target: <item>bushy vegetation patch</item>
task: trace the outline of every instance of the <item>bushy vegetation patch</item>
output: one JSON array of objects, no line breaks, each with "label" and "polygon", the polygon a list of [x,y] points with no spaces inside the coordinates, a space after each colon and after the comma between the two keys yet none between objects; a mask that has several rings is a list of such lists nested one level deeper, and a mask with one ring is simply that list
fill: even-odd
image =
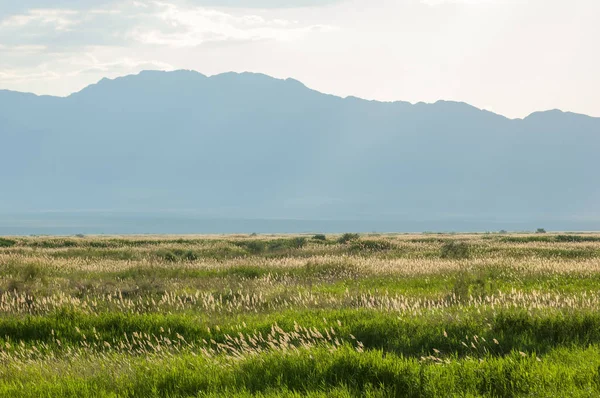
[{"label": "bushy vegetation patch", "polygon": [[4,238],[0,238],[0,247],[11,247],[15,245],[16,245],[16,241],[15,241],[11,239]]},{"label": "bushy vegetation patch", "polygon": [[470,257],[471,252],[469,244],[462,242],[450,241],[443,244],[440,250],[440,257],[447,259],[466,259]]}]

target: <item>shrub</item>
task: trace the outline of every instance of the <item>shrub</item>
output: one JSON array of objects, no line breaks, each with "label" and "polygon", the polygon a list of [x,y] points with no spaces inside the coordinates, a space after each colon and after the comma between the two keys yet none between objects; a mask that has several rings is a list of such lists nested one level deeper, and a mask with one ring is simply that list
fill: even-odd
[{"label": "shrub", "polygon": [[33,247],[48,248],[62,248],[77,247],[79,246],[79,242],[75,240],[71,239],[47,239],[49,240],[43,239],[45,240],[32,241],[28,244]]},{"label": "shrub", "polygon": [[456,259],[464,259],[470,257],[470,248],[468,244],[464,242],[459,242],[451,241],[446,243],[441,247],[440,254],[441,258]]},{"label": "shrub", "polygon": [[305,246],[306,242],[306,238],[302,237],[297,237],[289,239],[279,239],[268,241],[267,245],[268,251],[278,251],[288,249],[299,249]]},{"label": "shrub", "polygon": [[294,237],[296,238],[285,239],[263,240],[251,240],[234,242],[235,245],[246,250],[251,254],[259,254],[265,252],[278,252],[293,249],[299,249],[305,246],[307,241],[305,237]]},{"label": "shrub", "polygon": [[173,252],[167,252],[163,254],[160,256],[166,260],[166,261],[175,262],[179,259],[178,258]]},{"label": "shrub", "polygon": [[10,247],[15,245],[16,243],[16,241],[8,239],[2,238],[0,238],[0,247]]},{"label": "shrub", "polygon": [[173,249],[174,250],[162,251],[157,254],[165,260],[170,262],[187,261],[194,261],[198,259],[198,255],[191,250]]},{"label": "shrub", "polygon": [[351,251],[365,251],[370,252],[385,251],[393,249],[394,245],[388,241],[382,239],[380,240],[362,240],[356,241],[356,240],[351,243]]},{"label": "shrub", "polygon": [[559,235],[555,237],[555,241],[558,242],[600,242],[600,237],[594,236],[569,235]]},{"label": "shrub", "polygon": [[499,239],[503,242],[512,243],[519,243],[542,242],[554,242],[553,236],[535,236],[531,235],[529,236],[508,236],[502,237]]},{"label": "shrub", "polygon": [[325,235],[323,234],[317,234],[312,237],[313,240],[326,241],[327,239]]},{"label": "shrub", "polygon": [[190,250],[189,250],[184,253],[183,258],[188,261],[194,261],[198,259],[198,258],[197,254]]},{"label": "shrub", "polygon": [[297,238],[292,238],[290,241],[290,246],[294,248],[299,249],[305,246],[306,242],[306,238],[304,237],[295,237]]},{"label": "shrub", "polygon": [[248,253],[253,254],[257,254],[261,253],[265,250],[266,246],[266,242],[265,241],[257,240],[249,240],[247,241],[239,241],[233,242],[234,245],[241,248],[246,250]]},{"label": "shrub", "polygon": [[542,234],[546,233],[546,230],[543,228],[539,228],[535,231],[537,232],[535,233]]},{"label": "shrub", "polygon": [[359,239],[359,235],[356,233],[344,233],[338,240],[337,239],[338,243],[345,244]]}]

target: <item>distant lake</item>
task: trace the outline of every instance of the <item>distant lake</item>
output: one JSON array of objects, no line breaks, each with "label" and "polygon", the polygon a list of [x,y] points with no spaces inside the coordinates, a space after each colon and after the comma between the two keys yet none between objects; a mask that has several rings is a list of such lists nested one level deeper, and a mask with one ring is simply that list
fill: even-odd
[{"label": "distant lake", "polygon": [[355,232],[365,233],[406,232],[480,232],[504,230],[513,231],[533,231],[537,228],[544,228],[549,231],[600,231],[600,222],[570,221],[543,221],[503,222],[499,220],[463,220],[459,219],[429,220],[320,220],[217,218],[204,217],[192,214],[170,213],[74,212],[40,212],[38,213],[0,214],[0,235],[63,235],[86,234],[211,234],[254,233],[265,234],[288,233],[332,233]]}]

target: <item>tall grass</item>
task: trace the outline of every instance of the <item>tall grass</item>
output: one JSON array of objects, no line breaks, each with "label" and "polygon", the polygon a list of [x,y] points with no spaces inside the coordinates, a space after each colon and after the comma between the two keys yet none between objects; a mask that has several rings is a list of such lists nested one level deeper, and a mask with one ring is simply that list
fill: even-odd
[{"label": "tall grass", "polygon": [[134,237],[54,237],[0,238],[0,396],[21,397],[105,396],[110,397],[259,396],[426,397],[449,396],[600,396],[600,314],[600,238],[596,235],[382,235],[375,236],[348,234],[339,236],[272,236]]}]

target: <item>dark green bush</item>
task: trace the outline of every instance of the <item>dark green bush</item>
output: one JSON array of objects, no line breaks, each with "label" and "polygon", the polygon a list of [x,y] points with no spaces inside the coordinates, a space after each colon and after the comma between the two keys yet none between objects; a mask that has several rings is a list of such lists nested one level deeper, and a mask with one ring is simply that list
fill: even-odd
[{"label": "dark green bush", "polygon": [[509,243],[519,243],[540,242],[554,242],[554,238],[551,236],[507,236],[499,238],[501,241]]},{"label": "dark green bush", "polygon": [[600,236],[591,236],[571,235],[559,235],[555,237],[555,241],[558,242],[600,242]]},{"label": "dark green bush", "polygon": [[194,252],[190,250],[176,249],[171,250],[163,251],[158,252],[158,256],[169,262],[190,261],[194,261],[198,259],[198,255]]},{"label": "dark green bush", "polygon": [[176,255],[172,252],[167,252],[163,254],[162,253],[161,257],[168,261],[173,262],[179,261],[178,260],[178,256]]},{"label": "dark green bush", "polygon": [[312,237],[313,240],[326,241],[327,239],[325,235],[323,234],[317,234]]},{"label": "dark green bush", "polygon": [[338,243],[345,244],[355,240],[358,240],[359,238],[359,234],[355,233],[344,233],[338,240],[337,239]]},{"label": "dark green bush", "polygon": [[286,240],[278,239],[276,240],[272,240],[267,242],[267,250],[271,252],[274,252],[284,250],[290,247],[291,245]]},{"label": "dark green bush", "polygon": [[305,246],[307,239],[304,237],[297,237],[288,239],[258,240],[238,241],[233,244],[246,250],[251,254],[259,254],[265,252],[270,252],[275,253],[293,249],[299,249]]},{"label": "dark green bush", "polygon": [[307,241],[308,240],[304,237],[297,237],[290,240],[290,243],[293,248],[295,248],[299,249],[305,246]]},{"label": "dark green bush", "polygon": [[441,247],[440,254],[440,258],[455,259],[464,259],[470,257],[470,246],[464,242],[459,242],[451,241],[446,243]]},{"label": "dark green bush", "polygon": [[266,243],[265,241],[257,240],[249,240],[247,241],[239,241],[233,242],[234,245],[241,248],[245,250],[251,254],[258,254],[263,252],[266,248]]},{"label": "dark green bush", "polygon": [[448,241],[448,239],[446,238],[438,238],[434,237],[430,238],[429,237],[425,238],[414,238],[409,240],[410,242],[417,243],[444,243]]},{"label": "dark green bush", "polygon": [[279,251],[289,249],[299,249],[305,246],[306,242],[306,238],[302,237],[297,237],[289,239],[279,239],[268,241],[267,246],[268,250],[272,252],[275,251]]},{"label": "dark green bush", "polygon": [[0,238],[0,247],[10,247],[15,245],[16,243],[16,241],[8,239],[2,238]]},{"label": "dark green bush", "polygon": [[188,261],[194,261],[198,259],[198,256],[193,251],[189,250],[184,253],[183,258]]},{"label": "dark green bush", "polygon": [[32,242],[28,245],[32,247],[49,248],[60,248],[77,247],[80,245],[77,241],[70,239],[47,239],[49,240],[30,241]]},{"label": "dark green bush", "polygon": [[388,241],[384,240],[356,240],[351,242],[351,251],[355,251],[360,252],[364,251],[369,252],[385,251],[393,249],[395,246]]}]

